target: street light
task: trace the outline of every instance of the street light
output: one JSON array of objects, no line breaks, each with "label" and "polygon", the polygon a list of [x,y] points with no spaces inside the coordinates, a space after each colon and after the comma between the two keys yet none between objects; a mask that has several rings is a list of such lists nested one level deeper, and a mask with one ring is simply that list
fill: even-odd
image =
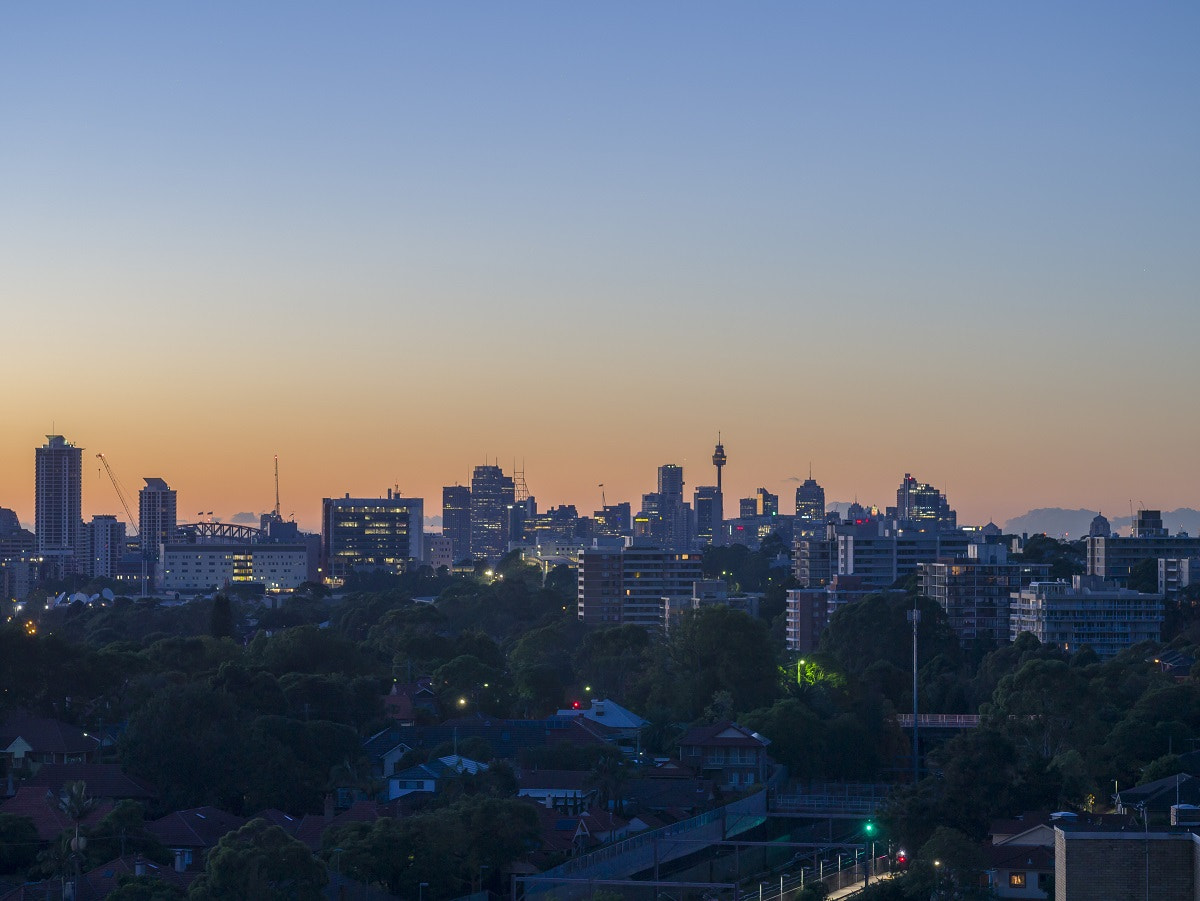
[{"label": "street light", "polygon": [[423,901],[423,891],[425,887],[429,887],[427,882],[419,882],[419,893],[418,897],[419,901]]}]

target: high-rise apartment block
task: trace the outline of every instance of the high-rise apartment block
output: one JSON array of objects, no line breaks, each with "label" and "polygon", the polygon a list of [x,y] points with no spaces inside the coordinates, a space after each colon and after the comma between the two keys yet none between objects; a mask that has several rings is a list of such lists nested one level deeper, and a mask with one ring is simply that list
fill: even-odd
[{"label": "high-rise apartment block", "polygon": [[1159,642],[1164,614],[1163,598],[1160,594],[1142,593],[1110,584],[1092,576],[1074,576],[1072,582],[1035,582],[1012,597],[1010,613],[1010,636],[1014,641],[1021,632],[1031,632],[1044,644],[1058,645],[1071,653],[1088,646],[1101,658],[1111,658],[1123,650],[1145,641]]},{"label": "high-rise apartment block", "polygon": [[692,552],[680,552],[636,545],[614,548],[597,545],[580,552],[578,564],[578,618],[589,624],[634,624],[657,630],[664,627],[671,600],[691,599],[694,583],[702,578],[701,554]]},{"label": "high-rise apartment block", "polygon": [[70,444],[62,435],[47,435],[47,443],[35,450],[35,531],[38,543],[38,552],[45,562],[47,573],[58,578],[87,570],[87,554],[84,546],[81,495],[82,475],[82,449]]},{"label": "high-rise apartment block", "polygon": [[513,478],[505,475],[498,465],[481,465],[474,468],[470,491],[471,555],[477,559],[482,559],[490,563],[495,562],[507,552],[510,532],[510,509],[515,503],[515,487]]},{"label": "high-rise apartment block", "polygon": [[973,646],[981,642],[991,647],[1008,642],[1011,596],[1027,588],[1033,583],[1048,580],[1050,565],[1008,562],[1006,546],[998,544],[982,545],[974,544],[969,547],[966,559],[923,562],[919,564],[920,593],[938,602],[946,612],[952,629],[966,646]]},{"label": "high-rise apartment block", "polygon": [[93,578],[117,579],[120,562],[125,550],[126,526],[113,515],[96,515],[89,523],[85,524],[83,532],[85,545],[87,549],[87,575]]},{"label": "high-rise apartment block", "polygon": [[174,540],[177,524],[177,494],[163,479],[155,477],[144,477],[145,485],[139,492],[139,536],[143,558],[149,562],[158,562],[161,546]]}]

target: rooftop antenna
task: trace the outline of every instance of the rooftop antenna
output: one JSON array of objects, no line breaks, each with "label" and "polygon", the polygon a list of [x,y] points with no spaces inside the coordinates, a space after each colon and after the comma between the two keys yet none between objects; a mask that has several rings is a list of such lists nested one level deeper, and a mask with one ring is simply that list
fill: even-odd
[{"label": "rooftop antenna", "polygon": [[279,468],[278,455],[274,455],[274,468],[275,496],[274,517],[276,521],[281,520],[281,509],[279,483]]},{"label": "rooftop antenna", "polygon": [[604,490],[604,483],[600,483],[598,486],[602,492],[602,509],[607,506],[606,503],[606,498]]}]

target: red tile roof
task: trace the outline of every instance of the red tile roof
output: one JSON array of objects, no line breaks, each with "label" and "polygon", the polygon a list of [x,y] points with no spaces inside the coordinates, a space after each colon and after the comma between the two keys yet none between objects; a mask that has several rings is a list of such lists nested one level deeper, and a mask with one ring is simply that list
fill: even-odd
[{"label": "red tile roof", "polygon": [[0,749],[6,749],[21,737],[36,753],[65,754],[95,753],[99,747],[99,741],[96,737],[87,735],[83,730],[57,720],[35,716],[26,711],[11,711],[0,724]]},{"label": "red tile roof", "polygon": [[213,807],[201,807],[182,811],[178,811],[146,824],[146,830],[168,848],[213,848],[222,836],[243,826],[248,820]]},{"label": "red tile roof", "polygon": [[125,774],[118,764],[82,763],[66,764],[44,764],[26,784],[32,786],[41,786],[57,792],[67,783],[81,781],[86,784],[89,796],[111,800],[134,799],[141,800],[156,797],[156,791],[147,783]]},{"label": "red tile roof", "polygon": [[[58,837],[65,829],[74,828],[74,823],[59,807],[59,798],[56,792],[48,791],[45,787],[22,785],[12,797],[0,804],[0,813],[8,813],[26,817],[32,820],[37,830],[39,839],[43,841],[50,841]],[[112,810],[113,805],[107,801],[101,801],[87,816],[80,821],[83,826],[92,826]]]}]

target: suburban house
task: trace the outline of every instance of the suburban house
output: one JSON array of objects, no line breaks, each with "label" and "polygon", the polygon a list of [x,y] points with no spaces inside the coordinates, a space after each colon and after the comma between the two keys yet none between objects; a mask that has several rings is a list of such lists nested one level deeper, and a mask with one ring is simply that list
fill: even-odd
[{"label": "suburban house", "polygon": [[417,792],[436,793],[439,787],[448,778],[455,778],[465,774],[474,774],[488,770],[486,765],[458,755],[450,755],[411,767],[388,777],[387,801],[394,800]]},{"label": "suburban house", "polygon": [[35,716],[25,711],[11,711],[0,724],[0,765],[5,773],[35,773],[43,764],[57,764],[93,762],[98,760],[100,745],[98,738],[70,725],[57,720]]},{"label": "suburban house", "polygon": [[175,855],[175,870],[202,869],[208,851],[216,846],[222,836],[245,825],[249,820],[209,806],[173,812],[161,818],[145,824],[145,829]]},{"label": "suburban house", "polygon": [[699,775],[711,780],[723,789],[738,790],[766,782],[771,766],[766,750],[770,740],[732,722],[725,721],[714,724],[692,727],[680,740],[680,762],[690,767]]}]

